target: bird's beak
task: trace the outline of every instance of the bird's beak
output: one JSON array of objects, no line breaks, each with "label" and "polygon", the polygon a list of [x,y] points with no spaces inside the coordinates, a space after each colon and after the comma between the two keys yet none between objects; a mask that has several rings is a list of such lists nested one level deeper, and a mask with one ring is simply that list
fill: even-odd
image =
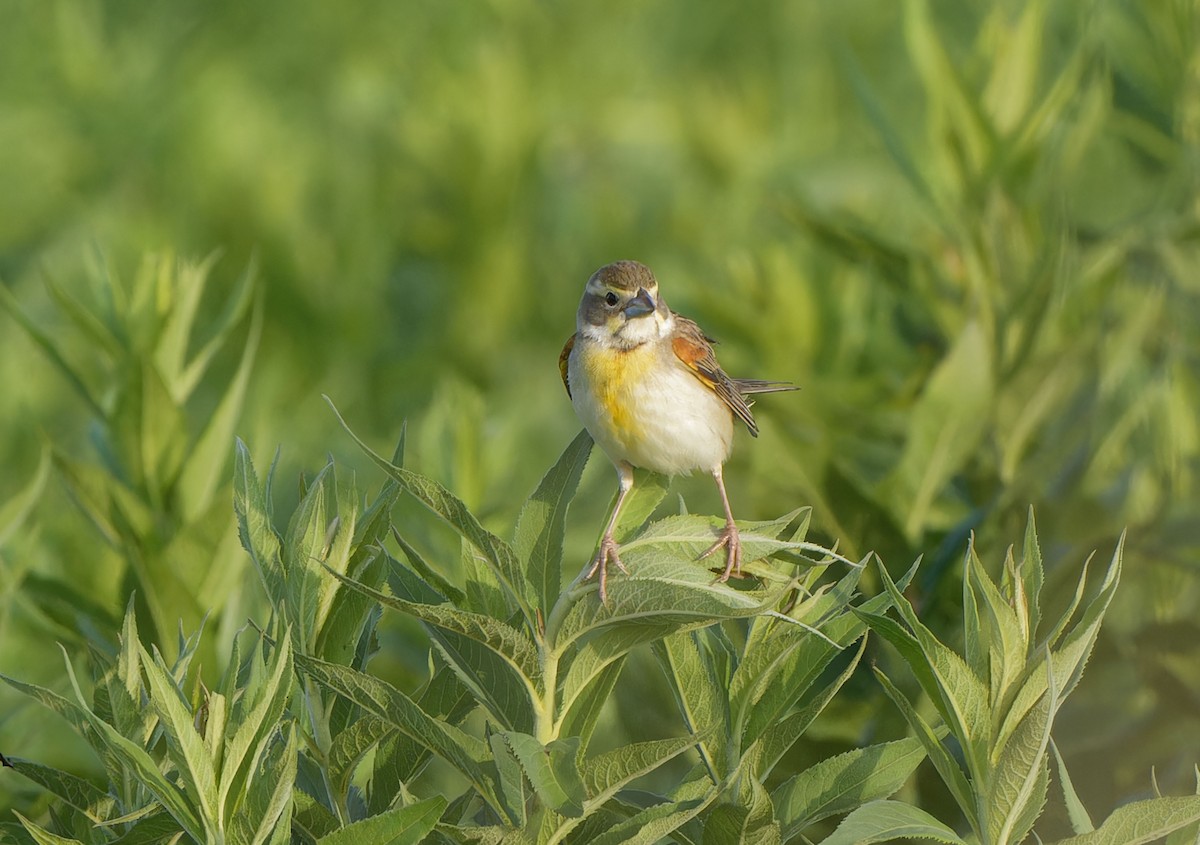
[{"label": "bird's beak", "polygon": [[637,295],[626,304],[623,311],[627,318],[631,319],[649,314],[655,312],[657,307],[655,302],[647,290],[643,288],[639,288]]}]

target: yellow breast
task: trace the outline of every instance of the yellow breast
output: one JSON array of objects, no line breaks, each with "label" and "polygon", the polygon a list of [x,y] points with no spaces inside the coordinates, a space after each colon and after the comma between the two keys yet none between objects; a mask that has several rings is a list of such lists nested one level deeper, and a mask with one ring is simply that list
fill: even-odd
[{"label": "yellow breast", "polygon": [[608,425],[610,436],[625,442],[640,436],[642,426],[638,424],[637,403],[638,387],[643,384],[657,356],[652,344],[644,344],[631,350],[619,350],[588,344],[580,353],[580,362],[584,384],[581,388],[587,391],[606,419],[597,420]]}]

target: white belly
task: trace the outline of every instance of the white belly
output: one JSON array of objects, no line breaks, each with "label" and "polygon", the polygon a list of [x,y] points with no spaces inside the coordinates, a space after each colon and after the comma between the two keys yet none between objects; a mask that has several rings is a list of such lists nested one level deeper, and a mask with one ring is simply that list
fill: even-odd
[{"label": "white belly", "polygon": [[[732,446],[733,416],[728,407],[668,350],[666,356],[649,351],[644,361],[624,366],[613,366],[613,352],[591,348],[591,344],[577,343],[568,362],[573,404],[581,420],[599,447],[614,461],[626,461],[635,466],[670,475],[683,474],[698,469],[713,471],[728,458]],[[641,355],[641,349],[623,355]]]}]

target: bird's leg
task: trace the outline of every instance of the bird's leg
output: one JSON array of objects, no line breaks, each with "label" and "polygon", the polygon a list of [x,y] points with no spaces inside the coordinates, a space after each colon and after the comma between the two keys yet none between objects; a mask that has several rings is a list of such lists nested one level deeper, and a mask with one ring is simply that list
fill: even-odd
[{"label": "bird's leg", "polygon": [[722,475],[722,467],[719,465],[711,471],[718,487],[726,516],[726,523],[715,542],[700,556],[700,560],[706,558],[722,548],[726,549],[726,565],[722,574],[717,580],[721,582],[727,581],[732,574],[741,575],[741,550],[739,533],[732,514]]},{"label": "bird's leg", "polygon": [[588,580],[599,571],[599,594],[602,604],[607,602],[606,586],[608,561],[613,562],[622,572],[629,574],[619,557],[619,547],[614,537],[614,533],[622,506],[633,486],[633,467],[626,462],[617,462],[616,467],[619,478],[619,492],[610,517],[591,565],[583,580]]}]

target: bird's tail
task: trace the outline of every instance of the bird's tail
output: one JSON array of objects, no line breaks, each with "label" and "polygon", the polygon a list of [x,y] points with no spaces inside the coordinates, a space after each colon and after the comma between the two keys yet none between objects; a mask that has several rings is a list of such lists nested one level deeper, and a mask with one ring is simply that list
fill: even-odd
[{"label": "bird's tail", "polygon": [[740,393],[746,395],[765,393],[783,392],[799,390],[800,388],[788,382],[737,378],[732,380]]}]

